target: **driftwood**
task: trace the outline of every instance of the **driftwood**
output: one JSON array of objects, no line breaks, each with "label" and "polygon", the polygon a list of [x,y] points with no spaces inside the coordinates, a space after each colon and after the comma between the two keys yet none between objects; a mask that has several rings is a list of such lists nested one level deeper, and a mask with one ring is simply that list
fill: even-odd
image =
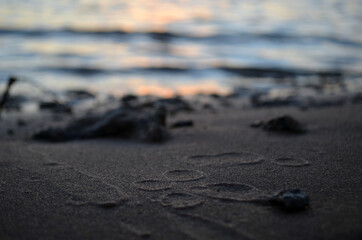
[{"label": "driftwood", "polygon": [[10,94],[10,90],[12,86],[17,80],[18,79],[14,77],[10,77],[8,81],[7,85],[2,96],[2,98],[0,102],[0,120],[1,118],[1,114],[4,108]]}]

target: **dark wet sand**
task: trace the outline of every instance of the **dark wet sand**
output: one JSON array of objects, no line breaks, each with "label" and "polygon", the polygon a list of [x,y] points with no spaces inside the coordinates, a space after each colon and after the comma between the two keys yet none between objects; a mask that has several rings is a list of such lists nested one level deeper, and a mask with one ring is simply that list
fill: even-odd
[{"label": "dark wet sand", "polygon": [[[232,109],[211,113],[182,114],[170,120],[193,119],[195,127],[170,130],[173,139],[161,144],[152,144],[114,139],[87,140],[53,144],[24,140],[24,136],[36,129],[38,124],[30,121],[26,127],[16,127],[7,121],[1,121],[0,166],[0,239],[362,239],[362,158],[362,116],[361,105],[332,107],[304,111],[294,108],[285,108],[238,110]],[[287,188],[299,188],[309,195],[311,203],[309,209],[296,213],[287,213],[274,206],[259,203],[255,200]],[[266,120],[284,114],[290,114],[308,127],[308,133],[299,135],[275,133],[249,127],[256,120]],[[7,128],[14,128],[15,136],[6,135]]]}]

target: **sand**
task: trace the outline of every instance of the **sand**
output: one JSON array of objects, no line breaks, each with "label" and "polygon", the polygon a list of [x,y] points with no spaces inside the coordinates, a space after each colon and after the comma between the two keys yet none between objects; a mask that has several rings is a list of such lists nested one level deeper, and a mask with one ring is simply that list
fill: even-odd
[{"label": "sand", "polygon": [[[152,143],[115,139],[99,139],[53,143],[38,142],[26,138],[49,118],[43,117],[41,122],[35,118],[26,119],[27,125],[19,128],[9,117],[0,121],[1,130],[0,151],[0,239],[311,239],[362,239],[362,158],[362,116],[361,105],[340,106],[303,110],[296,108],[226,109],[215,112],[182,113],[170,119],[170,123],[180,120],[193,120],[194,127],[170,129],[171,139],[163,143]],[[299,188],[310,197],[309,208],[299,212],[290,213],[259,200],[288,188]],[[265,120],[284,114],[291,115],[307,127],[308,132],[304,134],[280,134],[249,126],[256,120]],[[9,128],[14,129],[15,135],[6,135]]]}]

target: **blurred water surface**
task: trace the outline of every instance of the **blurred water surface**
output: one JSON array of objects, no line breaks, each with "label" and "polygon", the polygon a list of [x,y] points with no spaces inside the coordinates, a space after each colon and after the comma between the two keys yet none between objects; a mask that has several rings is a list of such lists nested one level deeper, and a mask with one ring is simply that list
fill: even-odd
[{"label": "blurred water surface", "polygon": [[[9,74],[27,76],[52,89],[83,88],[120,95],[126,93],[169,95],[176,94],[194,94],[200,92],[226,92],[236,87],[254,87],[263,83],[267,77],[262,74],[258,77],[253,76],[254,70],[341,72],[351,75],[360,74],[362,65],[362,0],[306,0],[302,1],[288,0],[210,0],[206,1],[176,0],[127,0],[64,0],[60,1],[38,0],[0,0],[0,82],[3,86]],[[357,77],[353,80],[361,83],[361,78]]]}]

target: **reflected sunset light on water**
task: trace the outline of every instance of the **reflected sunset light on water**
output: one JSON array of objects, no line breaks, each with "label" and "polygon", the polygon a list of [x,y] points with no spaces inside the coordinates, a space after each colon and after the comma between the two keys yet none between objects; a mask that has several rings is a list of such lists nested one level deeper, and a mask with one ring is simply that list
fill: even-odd
[{"label": "reflected sunset light on water", "polygon": [[258,79],[251,80],[242,74],[235,74],[234,69],[264,69],[316,71],[340,71],[359,75],[362,64],[362,31],[360,27],[362,8],[358,0],[346,1],[318,1],[314,0],[300,1],[287,0],[283,1],[234,1],[230,0],[208,1],[171,0],[155,1],[143,0],[127,1],[113,0],[101,1],[87,0],[50,2],[43,0],[22,1],[18,0],[0,0],[2,7],[0,11],[0,86],[4,86],[6,80],[9,75],[17,75],[26,76],[56,90],[62,90],[75,87],[91,89],[116,94],[136,93],[169,96],[175,94],[188,95],[198,93],[229,92],[238,87],[254,87],[249,83],[257,83]]}]

